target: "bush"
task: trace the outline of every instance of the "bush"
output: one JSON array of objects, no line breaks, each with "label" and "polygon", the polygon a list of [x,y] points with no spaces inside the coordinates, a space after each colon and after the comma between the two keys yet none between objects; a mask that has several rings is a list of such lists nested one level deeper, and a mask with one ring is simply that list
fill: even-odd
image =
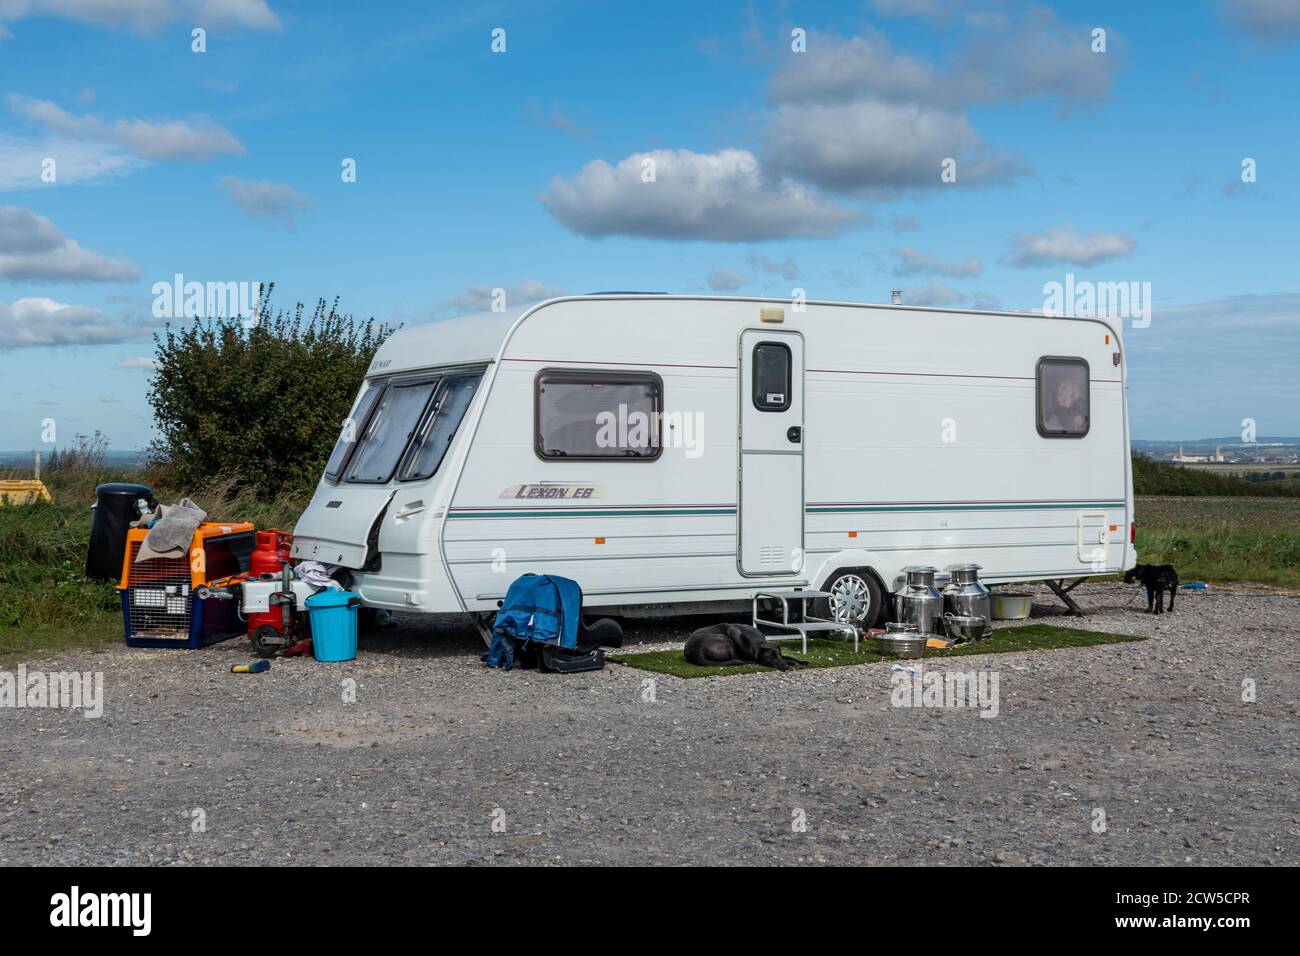
[{"label": "bush", "polygon": [[148,395],[160,436],[148,449],[153,479],[177,488],[193,489],[220,479],[264,497],[305,493],[315,485],[376,349],[392,330],[371,320],[358,322],[321,298],[309,318],[300,302],[292,313],[281,311],[272,316],[269,304],[273,284],[265,287],[252,320],[232,318],[199,319],[179,329],[169,325],[154,336],[157,366]]},{"label": "bush", "polygon": [[1289,481],[1269,485],[1232,476],[1185,468],[1139,455],[1132,455],[1134,494],[1140,496],[1225,496],[1300,497],[1300,483]]}]

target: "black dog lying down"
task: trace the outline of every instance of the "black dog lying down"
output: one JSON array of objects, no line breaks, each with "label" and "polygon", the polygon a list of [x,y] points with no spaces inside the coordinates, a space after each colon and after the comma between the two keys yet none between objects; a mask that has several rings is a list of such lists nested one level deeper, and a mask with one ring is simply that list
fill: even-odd
[{"label": "black dog lying down", "polygon": [[1172,612],[1174,605],[1174,595],[1179,586],[1179,577],[1172,565],[1150,565],[1136,564],[1133,568],[1126,572],[1123,579],[1125,583],[1131,583],[1136,579],[1146,587],[1148,600],[1148,613],[1163,614],[1163,594],[1166,589],[1169,593],[1168,611]]},{"label": "black dog lying down", "polygon": [[766,640],[761,632],[752,626],[720,623],[696,630],[687,640],[683,653],[688,663],[703,667],[737,665],[752,663],[785,671],[792,666],[805,666],[805,662],[784,656],[778,648]]}]

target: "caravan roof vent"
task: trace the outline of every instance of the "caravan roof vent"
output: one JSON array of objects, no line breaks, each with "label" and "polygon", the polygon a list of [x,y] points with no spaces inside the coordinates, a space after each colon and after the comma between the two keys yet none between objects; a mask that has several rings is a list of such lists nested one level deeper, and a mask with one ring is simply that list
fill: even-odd
[{"label": "caravan roof vent", "polygon": [[895,305],[902,305],[902,294],[901,290],[893,290],[891,293],[891,303]]}]

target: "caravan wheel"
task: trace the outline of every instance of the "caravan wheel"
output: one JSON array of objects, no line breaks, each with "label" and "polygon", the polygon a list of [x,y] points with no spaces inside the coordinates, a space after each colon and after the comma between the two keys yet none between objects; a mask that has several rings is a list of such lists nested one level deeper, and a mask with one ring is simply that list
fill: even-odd
[{"label": "caravan wheel", "polygon": [[817,616],[828,618],[862,628],[874,626],[881,615],[883,606],[882,590],[874,576],[867,569],[844,569],[836,572],[821,589],[832,595],[827,599],[818,599],[815,603]]}]

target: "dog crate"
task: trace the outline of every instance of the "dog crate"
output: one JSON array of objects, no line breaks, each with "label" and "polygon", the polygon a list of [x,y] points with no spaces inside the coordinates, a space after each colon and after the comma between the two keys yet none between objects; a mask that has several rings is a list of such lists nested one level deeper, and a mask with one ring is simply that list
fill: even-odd
[{"label": "dog crate", "polygon": [[122,605],[126,645],[134,647],[171,647],[198,648],[244,633],[244,624],[238,616],[238,600],[197,597],[197,588],[246,572],[255,542],[254,526],[249,523],[206,523],[200,526],[184,556],[154,558],[139,562],[135,561],[148,529],[132,529],[128,532],[119,587]]}]

